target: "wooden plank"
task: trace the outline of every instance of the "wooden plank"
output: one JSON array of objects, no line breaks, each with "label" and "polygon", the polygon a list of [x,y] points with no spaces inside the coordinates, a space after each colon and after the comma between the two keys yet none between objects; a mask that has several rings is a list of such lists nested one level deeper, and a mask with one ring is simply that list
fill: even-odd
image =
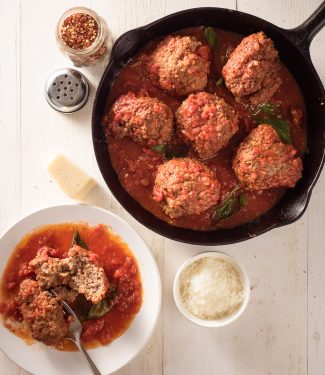
[{"label": "wooden plank", "polygon": [[21,197],[20,190],[20,172],[21,156],[20,149],[21,147],[20,136],[20,44],[21,40],[20,35],[20,1],[16,0],[6,4],[6,17],[1,17],[3,18],[0,24],[0,48],[1,52],[0,67],[0,128],[2,136],[0,166],[2,177],[1,191],[2,195],[0,202],[0,233],[17,220],[20,214]]},{"label": "wooden plank", "polygon": [[[1,149],[0,167],[3,178],[1,186],[2,199],[0,201],[0,231],[2,232],[15,222],[20,217],[21,207],[21,177],[20,173],[21,169],[21,136],[20,132],[21,116],[20,108],[21,104],[20,92],[21,78],[21,61],[20,57],[21,33],[21,0],[14,0],[6,3],[5,15],[2,19],[0,26],[0,50],[4,52],[1,56],[0,63],[0,128],[2,136]],[[0,373],[8,375],[29,375],[23,373],[14,363],[0,351]]]},{"label": "wooden plank", "polygon": [[291,28],[299,25],[309,14],[308,1],[300,0],[288,1],[276,0],[272,1],[264,0],[237,0],[237,10],[252,14],[265,19],[273,23],[278,26],[285,28]]},{"label": "wooden plank", "polygon": [[[324,355],[325,349],[325,295],[322,291],[325,284],[325,274],[324,270],[325,258],[325,253],[322,246],[324,239],[324,220],[325,204],[324,199],[325,177],[324,170],[316,187],[312,195],[308,211],[308,374],[313,375],[323,375],[325,366],[325,359]],[[318,33],[311,45],[311,56],[315,67],[325,86],[325,67],[324,62],[325,28]],[[320,5],[321,0],[309,0],[309,13],[313,12],[316,7]]]}]

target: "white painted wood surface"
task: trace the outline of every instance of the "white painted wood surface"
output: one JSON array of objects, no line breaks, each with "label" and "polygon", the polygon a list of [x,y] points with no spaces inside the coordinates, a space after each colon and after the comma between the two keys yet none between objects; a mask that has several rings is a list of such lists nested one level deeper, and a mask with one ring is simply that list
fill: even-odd
[{"label": "white painted wood surface", "polygon": [[[87,202],[106,208],[119,214],[138,230],[155,254],[163,280],[163,306],[157,329],[145,350],[130,364],[118,372],[118,375],[186,375],[323,375],[325,371],[325,262],[324,239],[325,201],[322,193],[325,188],[325,174],[322,175],[314,191],[307,213],[297,223],[271,232],[252,240],[237,245],[213,248],[233,255],[246,267],[253,286],[250,304],[243,317],[230,326],[215,330],[199,328],[186,321],[177,311],[172,298],[172,283],[177,267],[188,257],[206,248],[176,243],[154,234],[130,217],[111,196],[101,177],[95,159],[91,142],[90,117],[95,88],[103,70],[103,66],[84,70],[92,85],[91,99],[81,111],[68,117],[54,111],[47,105],[43,93],[44,82],[49,73],[57,68],[71,65],[60,53],[55,43],[54,30],[58,18],[67,8],[78,5],[91,7],[105,17],[115,37],[126,31],[178,10],[199,6],[217,6],[241,10],[264,18],[280,26],[289,28],[298,25],[320,4],[321,0],[236,0],[82,0],[78,1],[68,0],[43,1],[39,0],[0,0],[1,9],[0,38],[0,168],[1,172],[0,231],[4,230],[23,215],[46,206],[71,202],[51,180],[46,170],[47,162],[59,152],[64,153],[96,178],[100,185],[87,197]],[[325,29],[315,39],[311,48],[312,59],[321,78],[325,83]],[[0,375],[28,374],[0,353]]]}]

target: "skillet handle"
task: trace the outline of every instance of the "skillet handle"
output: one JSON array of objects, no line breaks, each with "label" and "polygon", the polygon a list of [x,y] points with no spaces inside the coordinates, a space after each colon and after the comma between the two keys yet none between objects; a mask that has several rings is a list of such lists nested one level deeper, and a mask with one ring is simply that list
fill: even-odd
[{"label": "skillet handle", "polygon": [[288,30],[290,32],[293,39],[294,43],[304,50],[308,52],[311,42],[316,34],[325,26],[325,1],[323,1],[321,5],[300,25],[292,29]]}]

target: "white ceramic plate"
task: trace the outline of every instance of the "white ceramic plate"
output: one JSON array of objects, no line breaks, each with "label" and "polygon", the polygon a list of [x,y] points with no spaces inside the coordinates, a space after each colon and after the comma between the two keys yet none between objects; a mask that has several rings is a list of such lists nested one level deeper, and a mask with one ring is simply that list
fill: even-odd
[{"label": "white ceramic plate", "polygon": [[[0,271],[1,275],[11,253],[22,237],[28,232],[37,227],[47,224],[65,222],[75,222],[82,221],[87,222],[91,225],[102,223],[107,225],[126,242],[137,260],[141,274],[143,289],[143,303],[141,309],[128,329],[124,334],[109,345],[88,351],[90,355],[103,375],[106,375],[118,370],[132,359],[144,348],[155,328],[161,306],[161,285],[159,273],[155,260],[142,238],[123,220],[114,214],[96,207],[85,205],[65,205],[47,208],[34,213],[20,220],[5,233],[0,240]],[[17,337],[0,324],[0,349],[19,366],[36,375],[69,375],[73,374],[84,375],[89,375],[90,371],[78,352],[60,352],[40,344],[28,345],[21,339]]]}]

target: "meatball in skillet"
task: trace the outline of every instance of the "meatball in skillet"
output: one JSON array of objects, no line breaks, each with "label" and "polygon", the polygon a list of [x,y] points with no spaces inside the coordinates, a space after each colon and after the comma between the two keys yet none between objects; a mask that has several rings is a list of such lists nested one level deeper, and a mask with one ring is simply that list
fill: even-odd
[{"label": "meatball in skillet", "polygon": [[209,58],[210,50],[208,45],[204,45],[194,37],[186,36],[168,36],[160,43],[154,51],[147,65],[147,69],[153,81],[157,83],[162,89],[172,95],[181,96],[202,90],[206,87],[210,64]]},{"label": "meatball in skillet", "polygon": [[173,114],[169,107],[159,100],[155,98],[147,97],[137,97],[134,93],[130,92],[125,95],[120,96],[113,105],[108,115],[104,121],[110,133],[118,138],[130,137],[136,142],[142,145],[148,146],[152,146],[165,143],[170,139],[173,131]]},{"label": "meatball in skillet", "polygon": [[302,171],[303,167],[301,158],[296,156],[297,150],[291,145],[284,144],[280,139],[277,133],[270,125],[263,124],[255,128],[240,145],[233,160],[233,168],[236,175],[240,182],[249,188],[257,190],[261,190],[273,188],[284,187],[293,188],[298,180],[302,177]]},{"label": "meatball in skillet", "polygon": [[39,283],[33,280],[26,279],[20,284],[20,288],[17,300],[24,320],[30,329],[31,335],[35,340],[40,341],[47,345],[54,345],[61,341],[67,335],[69,324],[65,318],[60,298],[52,296],[48,291],[41,290]]},{"label": "meatball in skillet", "polygon": [[238,117],[233,108],[222,99],[215,95],[204,92],[190,95],[181,105],[176,113],[177,124],[185,140],[189,141],[202,159],[209,158],[213,156],[221,149],[226,146],[231,138],[238,130]]},{"label": "meatball in skillet", "polygon": [[206,165],[201,162],[191,158],[175,158],[161,165],[158,170],[153,191],[153,199],[159,202],[164,212],[172,218],[176,218],[187,215],[194,214],[198,214],[206,210],[214,205],[218,202],[220,193],[220,184],[215,175]]},{"label": "meatball in skillet", "polygon": [[281,85],[281,79],[279,75],[280,65],[277,51],[274,47],[273,41],[265,36],[264,32],[260,32],[245,37],[232,53],[229,58],[222,71],[226,86],[230,90],[237,100],[247,102],[256,105],[269,101]]}]

